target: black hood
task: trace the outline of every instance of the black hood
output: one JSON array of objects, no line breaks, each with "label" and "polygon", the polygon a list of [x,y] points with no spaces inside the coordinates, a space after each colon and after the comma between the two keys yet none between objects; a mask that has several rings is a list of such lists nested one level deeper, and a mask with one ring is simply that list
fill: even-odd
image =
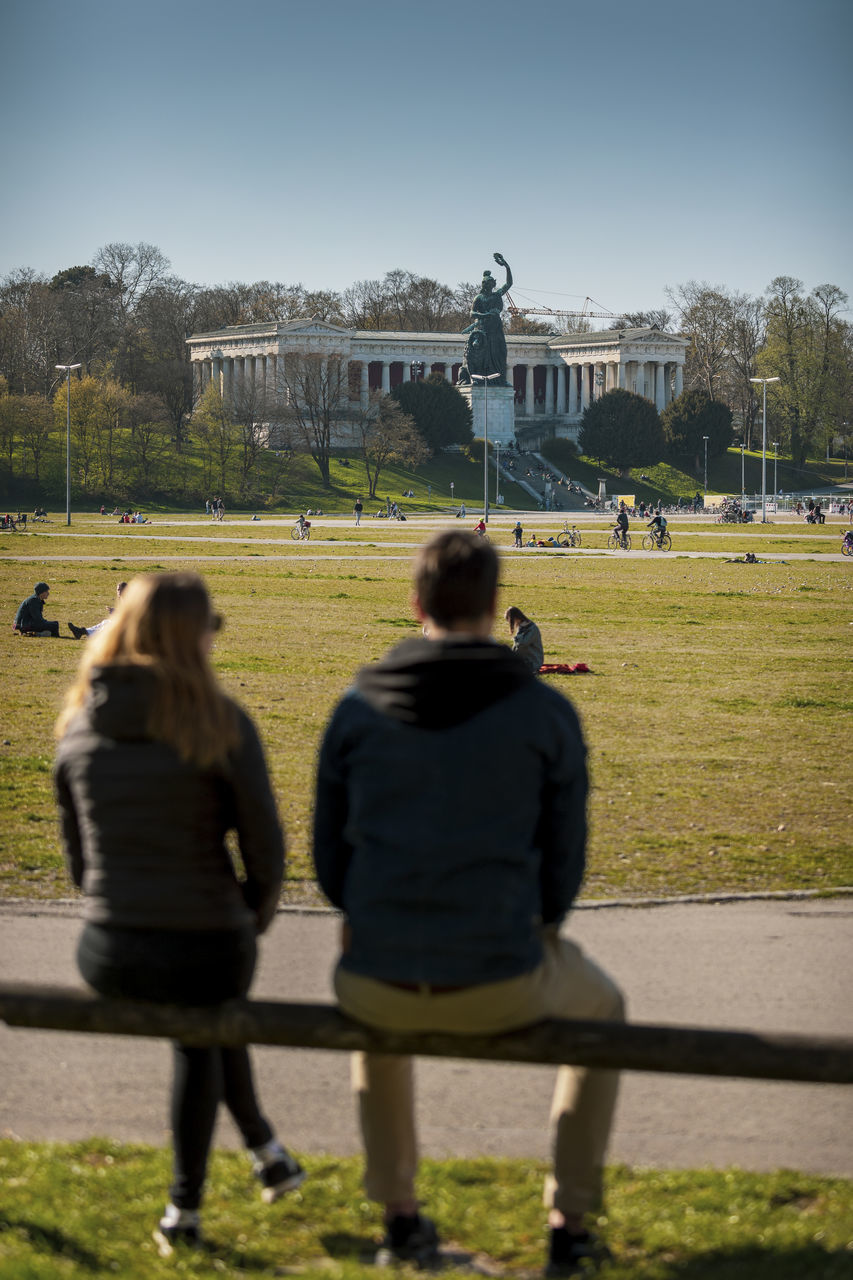
[{"label": "black hood", "polygon": [[374,709],[396,720],[424,729],[444,729],[463,723],[487,707],[507,697],[535,678],[508,648],[489,640],[413,638],[398,645],[379,662],[362,669],[355,680],[356,689]]},{"label": "black hood", "polygon": [[116,740],[138,740],[149,736],[147,726],[150,709],[157,690],[157,677],[151,669],[140,664],[111,664],[92,668],[91,687],[84,709],[91,725],[100,734]]}]

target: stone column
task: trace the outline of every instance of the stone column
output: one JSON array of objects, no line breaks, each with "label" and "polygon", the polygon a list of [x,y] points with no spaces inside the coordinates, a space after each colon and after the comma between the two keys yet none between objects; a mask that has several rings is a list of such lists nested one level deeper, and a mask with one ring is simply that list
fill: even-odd
[{"label": "stone column", "polygon": [[545,369],[546,378],[545,385],[545,401],[544,408],[546,416],[552,416],[554,412],[554,372],[552,366],[546,364]]},{"label": "stone column", "polygon": [[211,380],[215,386],[217,391],[221,395],[223,394],[222,387],[222,362],[220,358],[211,357]]},{"label": "stone column", "polygon": [[565,416],[566,412],[566,369],[564,364],[557,366],[556,374],[557,380],[556,403],[556,413],[560,416]]},{"label": "stone column", "polygon": [[404,383],[411,381],[411,360],[404,360],[403,362],[402,379]]},{"label": "stone column", "polygon": [[580,369],[581,383],[581,403],[580,407],[582,412],[589,406],[590,400],[590,365],[586,363],[581,363]]},{"label": "stone column", "polygon": [[265,385],[264,390],[265,400],[271,411],[276,403],[276,377],[277,373],[276,366],[276,356],[273,354],[268,354],[265,361]]},{"label": "stone column", "polygon": [[445,361],[444,372],[446,381],[452,384],[453,382],[453,362],[450,360]]},{"label": "stone column", "polygon": [[224,389],[223,394],[223,398],[233,400],[234,368],[234,361],[233,357],[225,357],[223,360],[223,383]]},{"label": "stone column", "polygon": [[528,362],[526,369],[525,396],[525,416],[532,417],[535,409],[534,400],[534,366]]},{"label": "stone column", "polygon": [[360,383],[360,402],[362,410],[366,410],[369,404],[369,365],[367,360],[363,358],[361,362]]},{"label": "stone column", "polygon": [[645,397],[645,362],[639,361],[636,362],[636,394],[640,395]]},{"label": "stone column", "polygon": [[622,389],[626,389],[626,365],[620,361],[618,368],[618,388]]},{"label": "stone column", "polygon": [[381,386],[383,393],[388,394],[390,393],[390,362],[383,359],[382,366]]},{"label": "stone column", "polygon": [[568,412],[570,417],[576,416],[577,410],[577,379],[576,366],[570,363],[567,371],[569,387],[568,388]]},{"label": "stone column", "polygon": [[655,370],[655,405],[658,412],[662,412],[665,407],[666,402],[665,395],[665,367],[663,363],[657,362]]},{"label": "stone column", "polygon": [[683,366],[677,363],[675,373],[675,393],[677,399],[683,392]]}]

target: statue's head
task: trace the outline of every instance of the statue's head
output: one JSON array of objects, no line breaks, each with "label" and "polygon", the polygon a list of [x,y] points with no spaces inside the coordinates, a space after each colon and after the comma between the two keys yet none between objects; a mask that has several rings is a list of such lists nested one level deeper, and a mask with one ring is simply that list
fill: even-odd
[{"label": "statue's head", "polygon": [[487,291],[490,291],[494,288],[495,282],[493,275],[489,270],[485,270],[483,274],[482,284],[482,288]]}]

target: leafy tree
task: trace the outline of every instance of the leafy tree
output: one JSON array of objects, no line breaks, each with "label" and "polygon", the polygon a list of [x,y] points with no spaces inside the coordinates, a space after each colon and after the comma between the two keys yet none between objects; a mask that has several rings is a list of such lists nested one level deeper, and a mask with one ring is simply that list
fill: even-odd
[{"label": "leafy tree", "polygon": [[[99,455],[103,458],[103,444],[101,436],[109,415],[109,408],[104,396],[101,383],[93,376],[71,377],[70,388],[70,427],[72,464],[77,472],[83,490],[87,490],[98,465]],[[55,424],[65,432],[67,420],[67,387],[64,382],[56,391],[53,402]]]},{"label": "leafy tree", "polygon": [[470,407],[458,390],[448,382],[442,374],[432,374],[425,380],[405,382],[392,389],[391,394],[404,412],[413,418],[418,431],[432,454],[450,444],[467,444],[472,438],[472,416]]},{"label": "leafy tree", "polygon": [[704,451],[704,437],[708,436],[708,456],[721,456],[732,443],[732,413],[728,406],[719,401],[711,400],[703,390],[693,389],[684,392],[667,406],[661,416],[664,435],[669,453],[673,455],[688,455],[693,459],[697,471]]},{"label": "leafy tree", "polygon": [[836,285],[819,285],[806,297],[802,291],[802,281],[782,275],[774,279],[768,289],[766,343],[757,361],[761,376],[779,376],[782,383],[768,388],[768,412],[777,416],[781,424],[781,439],[788,445],[795,465],[802,467],[810,449],[821,448],[837,426],[839,415],[839,387],[844,387],[849,361],[848,326],[839,318],[848,298]]},{"label": "leafy tree", "polygon": [[633,466],[652,465],[663,458],[665,442],[660,418],[653,404],[645,398],[623,389],[614,389],[590,404],[584,413],[579,432],[579,443],[582,453],[624,472]]},{"label": "leafy tree", "polygon": [[221,396],[215,384],[211,381],[205,389],[193,416],[192,427],[203,448],[204,487],[209,490],[215,483],[223,497],[227,494],[229,465],[239,442],[239,430],[234,422],[229,404]]},{"label": "leafy tree", "polygon": [[381,472],[392,461],[414,469],[429,457],[429,449],[418,431],[413,417],[405,413],[393,397],[380,394],[360,416],[356,424],[368,488],[368,497],[375,498]]}]

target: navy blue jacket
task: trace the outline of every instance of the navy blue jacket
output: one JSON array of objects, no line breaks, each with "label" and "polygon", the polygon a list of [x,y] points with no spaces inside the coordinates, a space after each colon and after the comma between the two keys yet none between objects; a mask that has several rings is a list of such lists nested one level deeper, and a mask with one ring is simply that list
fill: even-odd
[{"label": "navy blue jacket", "polygon": [[321,747],[315,809],[314,856],[319,883],[329,900],[348,915],[353,943],[340,962],[349,970],[383,980],[467,986],[510,978],[535,968],[541,960],[541,925],[560,921],[573,902],[584,875],[587,779],[584,744],[575,711],[560,694],[535,678],[507,648],[489,641],[413,639],[395,648],[382,662],[363,669],[334,712]]}]

